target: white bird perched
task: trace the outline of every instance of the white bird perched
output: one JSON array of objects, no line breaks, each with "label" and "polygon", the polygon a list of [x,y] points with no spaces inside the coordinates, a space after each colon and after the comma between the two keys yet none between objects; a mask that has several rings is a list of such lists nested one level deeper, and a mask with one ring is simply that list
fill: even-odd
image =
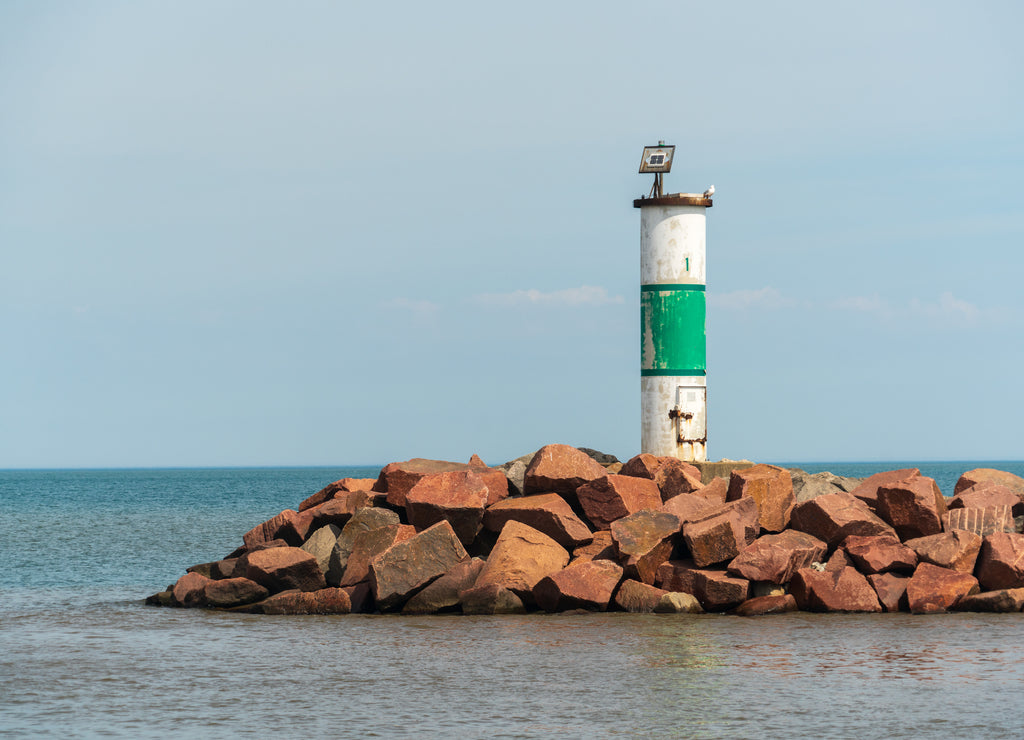
[{"label": "white bird perched", "polygon": [[703,194],[703,198],[709,198],[714,195],[715,191],[714,185],[711,185]]}]

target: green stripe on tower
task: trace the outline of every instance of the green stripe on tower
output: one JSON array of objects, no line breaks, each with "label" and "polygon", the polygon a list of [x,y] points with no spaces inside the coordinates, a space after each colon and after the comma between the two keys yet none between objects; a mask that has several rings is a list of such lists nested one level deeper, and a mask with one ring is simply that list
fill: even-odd
[{"label": "green stripe on tower", "polygon": [[641,294],[641,375],[704,375],[706,371],[706,298],[703,289],[694,289],[690,286],[663,285],[656,290],[644,285]]}]

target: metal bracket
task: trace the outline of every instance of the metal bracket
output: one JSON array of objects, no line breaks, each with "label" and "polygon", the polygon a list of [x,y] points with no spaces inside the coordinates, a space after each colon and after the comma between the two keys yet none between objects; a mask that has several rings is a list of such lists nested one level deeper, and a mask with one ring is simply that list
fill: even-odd
[{"label": "metal bracket", "polygon": [[690,420],[694,417],[692,412],[683,412],[680,407],[677,406],[669,410],[669,419],[679,419]]}]

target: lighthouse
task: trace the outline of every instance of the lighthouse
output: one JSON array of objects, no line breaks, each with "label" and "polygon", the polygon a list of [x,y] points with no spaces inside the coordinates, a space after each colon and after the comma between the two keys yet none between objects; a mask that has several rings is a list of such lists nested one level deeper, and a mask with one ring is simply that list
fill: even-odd
[{"label": "lighthouse", "polygon": [[706,210],[712,206],[713,186],[702,194],[663,194],[663,175],[670,171],[675,148],[660,142],[658,146],[645,147],[639,173],[654,173],[655,181],[648,196],[633,200],[641,215],[640,303],[641,317],[641,452],[694,462],[707,460],[706,277]]}]

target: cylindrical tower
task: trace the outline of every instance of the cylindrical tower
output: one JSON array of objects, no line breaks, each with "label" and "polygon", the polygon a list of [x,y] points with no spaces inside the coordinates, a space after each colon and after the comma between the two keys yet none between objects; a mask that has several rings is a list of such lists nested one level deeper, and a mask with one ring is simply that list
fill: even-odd
[{"label": "cylindrical tower", "polygon": [[705,461],[707,452],[706,407],[706,299],[706,209],[712,206],[710,192],[703,195],[685,194],[661,195],[635,200],[633,206],[641,210],[641,402],[642,414],[641,451],[659,456],[673,456],[686,461]]}]

